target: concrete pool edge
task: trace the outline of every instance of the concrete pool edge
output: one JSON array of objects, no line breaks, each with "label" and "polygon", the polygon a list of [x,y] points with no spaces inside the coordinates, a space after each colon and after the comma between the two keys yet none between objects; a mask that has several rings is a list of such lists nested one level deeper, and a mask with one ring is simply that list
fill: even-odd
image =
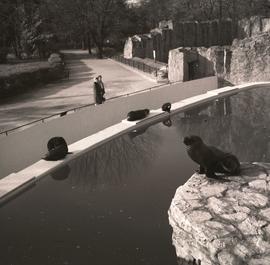
[{"label": "concrete pool edge", "polygon": [[270,87],[270,82],[261,82],[257,83],[254,83],[232,87],[226,87],[209,91],[205,93],[182,100],[172,104],[171,113],[162,112],[161,109],[151,110],[152,115],[149,117],[135,123],[123,121],[100,131],[69,145],[69,151],[74,153],[68,155],[65,159],[57,161],[50,161],[40,160],[37,162],[16,173],[13,173],[0,180],[0,203],[4,202],[10,195],[15,194],[22,188],[26,188],[34,183],[38,182],[40,178],[48,174],[59,167],[74,159],[80,155],[105,143],[119,136],[137,129],[143,126],[149,126],[153,123],[164,120],[170,117],[170,116],[207,102],[235,94],[241,91],[262,87]]}]

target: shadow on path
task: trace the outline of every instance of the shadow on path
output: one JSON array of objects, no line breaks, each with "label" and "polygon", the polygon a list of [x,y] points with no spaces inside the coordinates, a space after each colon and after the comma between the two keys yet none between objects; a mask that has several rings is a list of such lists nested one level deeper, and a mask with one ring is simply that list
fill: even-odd
[{"label": "shadow on path", "polygon": [[4,104],[8,104],[21,103],[25,100],[29,100],[31,98],[38,98],[55,94],[61,90],[63,90],[72,86],[75,86],[83,82],[90,81],[95,74],[92,68],[88,66],[85,62],[81,61],[83,59],[91,59],[92,57],[86,54],[75,54],[69,53],[64,57],[66,58],[67,68],[69,72],[69,79],[61,79],[51,83],[45,84],[41,84],[35,87],[30,90],[21,93],[4,99],[0,99],[0,106]]},{"label": "shadow on path", "polygon": [[105,59],[97,59],[89,55],[85,51],[73,50],[64,52],[66,59],[67,67],[70,71],[70,75],[69,79],[63,79],[56,82],[45,85],[41,85],[32,90],[8,99],[0,101],[0,131],[12,129],[22,125],[48,116],[66,111],[75,108],[94,103],[93,86],[93,77],[99,74],[103,74],[106,93],[106,99],[112,98],[116,96],[123,95],[148,88],[152,87],[156,84],[111,60]]}]

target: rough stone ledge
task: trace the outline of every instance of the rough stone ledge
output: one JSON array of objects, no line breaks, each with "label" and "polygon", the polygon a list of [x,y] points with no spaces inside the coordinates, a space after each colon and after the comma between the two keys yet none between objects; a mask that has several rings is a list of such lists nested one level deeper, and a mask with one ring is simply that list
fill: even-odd
[{"label": "rough stone ledge", "polygon": [[196,173],[183,185],[178,188],[170,206],[169,213],[169,222],[173,229],[173,233],[172,238],[179,260],[186,260],[187,264],[195,260],[202,265],[208,264],[223,265],[265,265],[270,265],[270,176],[267,175],[270,170],[270,163],[241,163],[241,176],[222,176],[221,180],[208,179],[205,175],[201,175]]}]

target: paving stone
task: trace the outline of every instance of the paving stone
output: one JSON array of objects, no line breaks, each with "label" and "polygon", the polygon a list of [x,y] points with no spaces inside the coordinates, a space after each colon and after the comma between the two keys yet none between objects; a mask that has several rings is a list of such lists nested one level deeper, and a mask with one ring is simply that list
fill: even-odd
[{"label": "paving stone", "polygon": [[268,209],[264,209],[259,212],[261,216],[262,216],[269,221],[270,221],[270,208],[266,208]]},{"label": "paving stone", "polygon": [[264,207],[268,203],[268,199],[265,195],[258,193],[256,193],[249,189],[244,189],[243,192],[242,192],[238,190],[229,190],[226,195],[228,197],[232,197],[236,199],[239,203],[239,205],[253,206],[258,207]]},{"label": "paving stone", "polygon": [[257,218],[253,216],[252,217],[248,217],[248,218],[238,225],[238,227],[244,235],[255,235],[262,234],[262,232],[261,228],[268,223],[265,221],[255,219]]},{"label": "paving stone", "polygon": [[267,184],[266,180],[261,179],[259,180],[255,180],[251,182],[249,182],[249,186],[256,189],[261,190],[267,190]]},{"label": "paving stone", "polygon": [[261,258],[255,258],[250,260],[248,264],[251,265],[269,265],[270,263],[270,256],[265,256]]},{"label": "paving stone", "polygon": [[221,193],[227,190],[227,186],[225,184],[221,184],[217,183],[218,184],[214,184],[210,186],[205,186],[201,188],[201,193],[204,197],[221,196]]},{"label": "paving stone", "polygon": [[221,251],[218,255],[218,260],[220,265],[236,265],[238,264],[236,258],[233,254],[228,252],[225,250]]},{"label": "paving stone", "polygon": [[217,197],[212,197],[208,199],[208,209],[216,214],[230,214],[235,212],[233,208],[228,206],[230,206],[230,204],[229,203],[221,199],[215,198]]},{"label": "paving stone", "polygon": [[192,221],[193,222],[197,223],[201,223],[211,219],[212,218],[211,214],[206,211],[195,211],[191,212],[188,216],[188,219]]}]

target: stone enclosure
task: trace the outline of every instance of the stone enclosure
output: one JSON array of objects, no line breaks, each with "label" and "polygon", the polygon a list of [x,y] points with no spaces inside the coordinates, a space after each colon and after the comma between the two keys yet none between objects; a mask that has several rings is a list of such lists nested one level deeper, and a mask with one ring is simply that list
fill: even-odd
[{"label": "stone enclosure", "polygon": [[270,18],[255,17],[238,21],[235,26],[231,20],[198,22],[182,22],[162,21],[158,27],[147,34],[136,35],[127,39],[124,50],[124,57],[130,59],[135,58],[149,58],[161,62],[168,63],[168,78],[169,82],[186,81],[216,75],[219,79],[219,87],[230,85],[237,85],[247,82],[262,81],[266,81],[270,80],[270,58],[269,45],[270,37],[269,33],[270,29]]},{"label": "stone enclosure", "polygon": [[129,59],[133,57],[150,58],[163,62],[168,62],[169,51],[178,47],[208,47],[217,45],[222,46],[227,45],[231,45],[235,38],[242,39],[253,36],[259,33],[270,31],[270,18],[256,17],[252,17],[249,19],[244,19],[235,23],[230,19],[219,21],[220,20],[198,22],[196,21],[189,21],[185,22],[179,21],[163,21],[160,23],[158,28],[152,30],[150,33],[133,36],[127,39],[124,50],[124,57]]},{"label": "stone enclosure", "polygon": [[240,40],[235,39],[231,46],[215,46],[208,48],[204,47],[182,48],[173,49],[169,52],[168,69],[170,82],[185,81],[216,75],[219,79],[219,87],[230,85],[236,85],[244,83],[260,81],[266,81],[270,80],[270,48],[268,44],[270,41],[270,35],[268,31],[260,34]]},{"label": "stone enclosure", "polygon": [[194,174],[183,186],[179,187],[172,201],[169,211],[169,222],[173,229],[173,244],[176,249],[176,253],[180,263],[186,261],[196,262],[202,265],[245,265],[266,265],[270,264],[270,203],[269,199],[270,191],[270,176],[267,175],[270,170],[270,164],[254,163],[242,163],[242,169],[241,176],[235,176],[225,177],[221,180],[211,180],[205,177],[205,175]]}]

